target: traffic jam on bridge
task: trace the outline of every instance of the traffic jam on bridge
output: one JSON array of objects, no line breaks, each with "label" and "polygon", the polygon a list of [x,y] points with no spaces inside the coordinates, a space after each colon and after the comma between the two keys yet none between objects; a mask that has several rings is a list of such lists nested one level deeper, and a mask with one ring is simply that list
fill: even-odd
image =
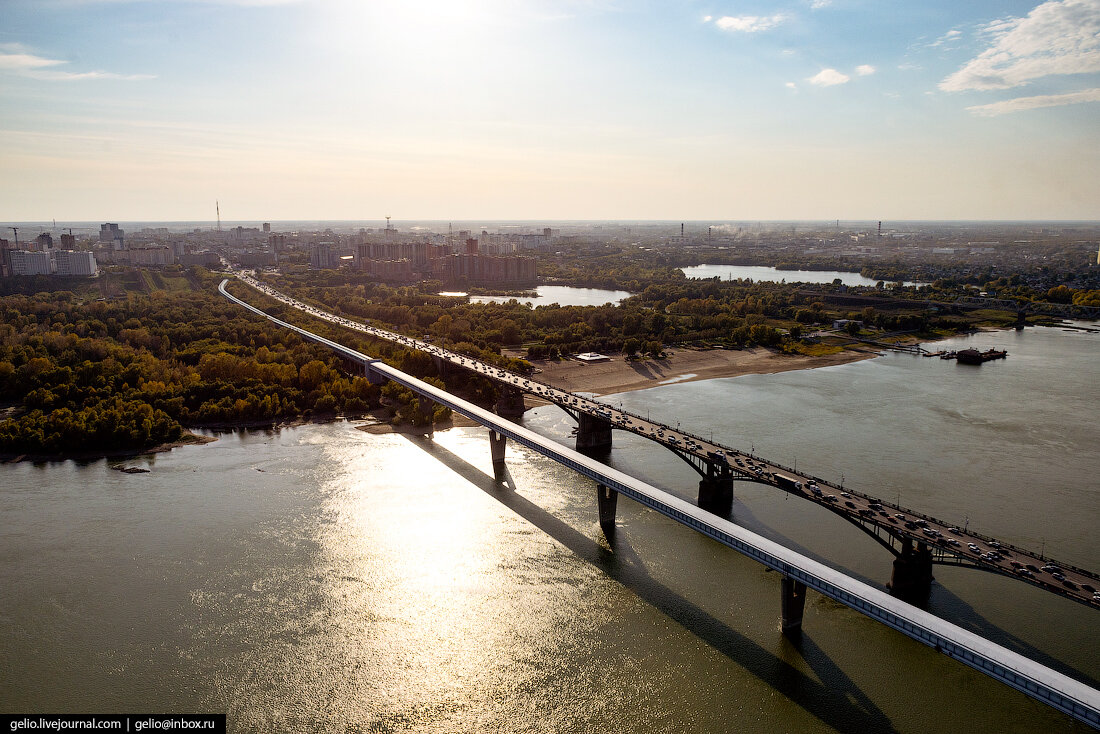
[{"label": "traffic jam on bridge", "polygon": [[236,277],[269,297],[323,320],[387,341],[416,349],[558,405],[605,421],[613,428],[628,431],[660,443],[678,453],[704,462],[719,463],[737,478],[768,484],[816,502],[877,535],[878,531],[926,545],[938,555],[937,561],[971,566],[1011,576],[1082,603],[1100,608],[1100,576],[1076,567],[1046,561],[1041,555],[970,532],[957,526],[793,470],[747,453],[704,439],[685,430],[668,426],[531,378],[415,338],[338,316],[293,299],[240,272]]}]

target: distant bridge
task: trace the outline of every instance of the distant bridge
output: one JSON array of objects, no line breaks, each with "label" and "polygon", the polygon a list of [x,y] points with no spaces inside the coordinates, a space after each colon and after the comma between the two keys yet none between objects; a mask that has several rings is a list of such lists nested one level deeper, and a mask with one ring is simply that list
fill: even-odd
[{"label": "distant bridge", "polygon": [[224,279],[218,288],[225,297],[247,309],[332,350],[344,358],[358,363],[371,377],[392,380],[488,428],[493,463],[498,479],[503,475],[506,443],[509,438],[595,481],[599,522],[606,536],[614,538],[617,497],[620,493],[782,574],[781,585],[781,630],[791,636],[801,631],[806,589],[814,590],[1081,721],[1100,728],[1100,691],[923,611],[848,576],[571,449],[350,348],[269,315],[228,293]]},{"label": "distant bridge", "polygon": [[495,411],[501,415],[520,416],[524,410],[523,394],[529,394],[560,406],[578,423],[576,449],[590,454],[610,451],[613,430],[627,431],[656,442],[686,462],[700,475],[698,506],[725,517],[731,512],[734,481],[762,482],[819,505],[850,522],[879,543],[894,556],[889,587],[894,594],[909,599],[927,598],[933,579],[932,564],[964,566],[1007,576],[1100,610],[1100,575],[961,528],[955,524],[894,504],[694,434],[573,393],[424,341],[328,313],[292,298],[248,276],[238,275],[241,281],[283,303],[331,323],[431,355],[440,373],[459,366],[495,381],[502,391]]}]

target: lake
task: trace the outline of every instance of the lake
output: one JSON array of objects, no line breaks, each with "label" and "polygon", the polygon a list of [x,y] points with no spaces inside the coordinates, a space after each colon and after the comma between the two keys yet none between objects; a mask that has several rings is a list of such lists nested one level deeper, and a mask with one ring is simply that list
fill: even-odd
[{"label": "lake", "polygon": [[477,303],[502,303],[515,298],[522,303],[530,303],[535,306],[548,305],[555,303],[564,306],[597,306],[610,303],[615,305],[634,294],[625,291],[564,286],[539,286],[535,289],[537,297],[493,296],[470,296],[470,301]]},{"label": "lake", "polygon": [[[680,268],[688,278],[706,279],[718,277],[724,280],[749,279],[756,281],[822,283],[832,283],[839,278],[842,284],[850,286],[875,286],[878,281],[864,277],[858,273],[838,271],[798,270],[781,270],[768,266],[730,265],[702,265]],[[921,283],[906,281],[904,285],[920,285]]]}]

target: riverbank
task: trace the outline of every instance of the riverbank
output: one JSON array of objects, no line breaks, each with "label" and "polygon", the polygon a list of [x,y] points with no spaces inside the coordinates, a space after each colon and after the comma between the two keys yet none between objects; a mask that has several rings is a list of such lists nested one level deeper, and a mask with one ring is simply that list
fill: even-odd
[{"label": "riverbank", "polygon": [[584,363],[571,360],[531,362],[542,371],[536,378],[564,390],[602,395],[646,389],[664,384],[741,376],[749,374],[769,374],[793,370],[809,369],[850,363],[878,356],[880,352],[870,348],[853,348],[832,354],[815,356],[783,353],[759,347],[742,350],[700,350],[680,349],[670,350],[665,358],[629,361],[617,356],[611,362]]},{"label": "riverbank", "polygon": [[178,440],[147,448],[100,451],[73,452],[62,454],[20,454],[0,453],[0,464],[7,463],[17,463],[22,461],[41,462],[80,461],[91,461],[103,458],[112,459],[122,459],[151,454],[166,452],[175,448],[192,445],[200,445],[216,441],[218,437],[196,434],[188,432]]},{"label": "riverbank", "polygon": [[[371,421],[356,426],[356,429],[373,435],[380,435],[398,433],[409,435],[424,435],[428,433],[426,426],[417,426],[410,423],[393,424],[389,422],[393,417],[385,407],[371,412],[366,418]],[[451,416],[447,420],[435,422],[432,428],[433,432],[443,431],[456,427],[472,427],[481,425],[463,415],[452,412]]]}]

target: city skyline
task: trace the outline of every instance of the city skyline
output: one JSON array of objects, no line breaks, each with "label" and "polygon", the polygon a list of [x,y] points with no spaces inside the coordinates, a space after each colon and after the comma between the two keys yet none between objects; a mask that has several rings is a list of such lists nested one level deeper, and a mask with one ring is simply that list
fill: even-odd
[{"label": "city skyline", "polygon": [[1095,121],[1100,92],[1100,0],[904,4],[855,0],[660,3],[566,2],[343,2],[339,0],[205,0],[153,3],[118,0],[12,1],[0,8],[0,217],[9,220],[206,221],[220,199],[227,220],[359,219],[506,220],[1100,220],[1100,128]]}]

